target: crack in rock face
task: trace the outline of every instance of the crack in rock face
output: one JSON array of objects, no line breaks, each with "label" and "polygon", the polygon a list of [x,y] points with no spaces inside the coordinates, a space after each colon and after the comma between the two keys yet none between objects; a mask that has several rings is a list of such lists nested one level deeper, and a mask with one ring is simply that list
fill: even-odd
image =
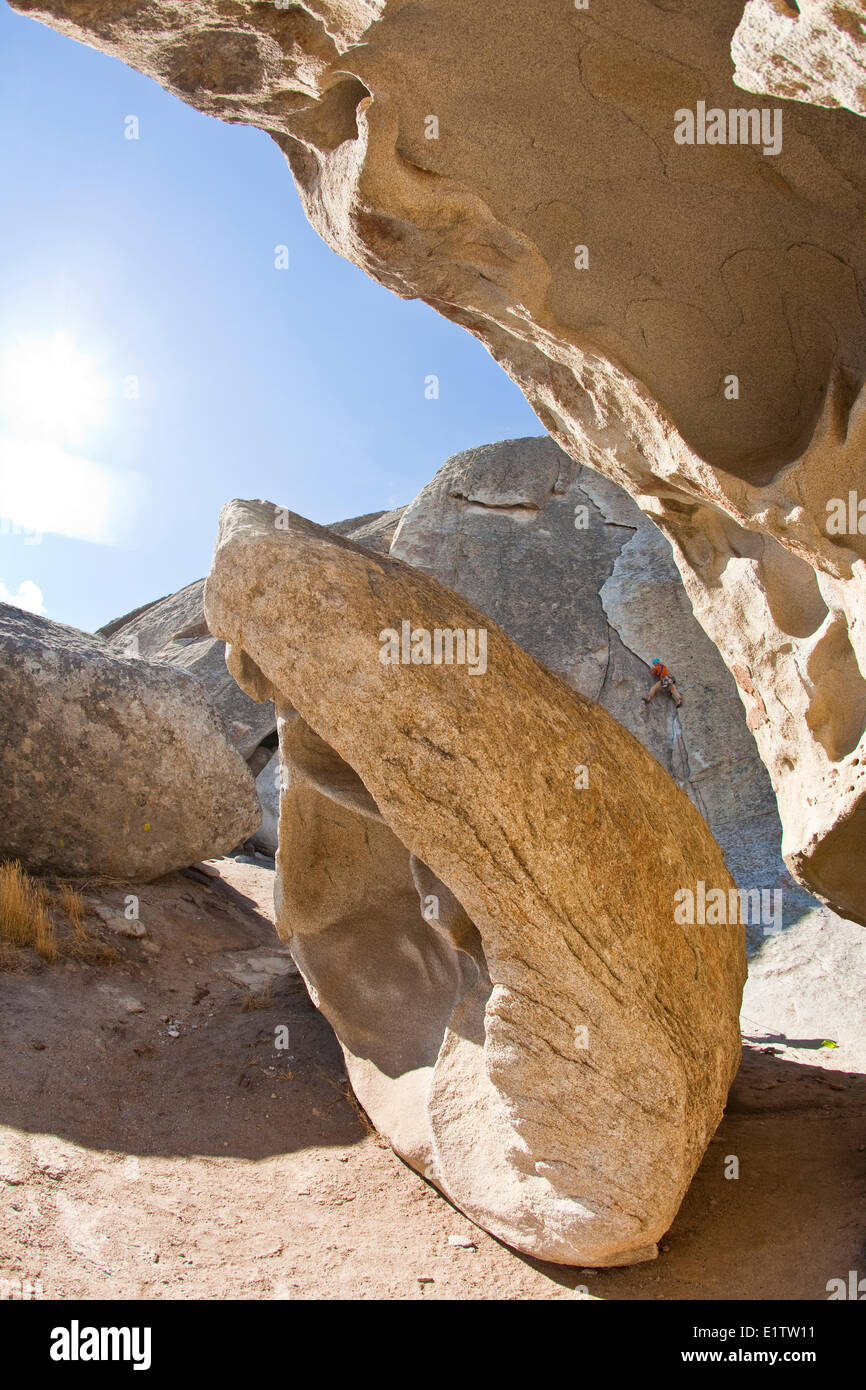
[{"label": "crack in rock face", "polygon": [[[866,888],[859,866],[866,837],[866,624],[866,533],[828,529],[829,508],[851,494],[866,499],[866,318],[862,309],[866,256],[866,126],[847,111],[779,101],[790,96],[861,106],[861,3],[759,0],[681,0],[674,6],[615,0],[580,11],[541,0],[312,0],[284,11],[263,3],[136,1],[12,0],[15,7],[124,60],[209,114],[268,130],[285,153],[310,220],[332,247],[400,295],[419,297],[476,335],[504,366],[563,449],[625,487],[669,539],[696,615],[738,682],[783,817],[785,862],[804,885],[837,910],[866,923]],[[682,112],[703,120],[699,134],[674,139]],[[738,82],[768,87],[773,97],[747,98],[735,83],[732,41]],[[725,130],[706,137],[706,114],[721,111]],[[779,143],[750,137],[767,119]]]},{"label": "crack in rock face", "polygon": [[[402,1156],[481,1226],[529,1255],[565,1263],[613,1266],[653,1258],[716,1127],[740,1056],[738,1010],[746,966],[742,926],[677,923],[677,894],[700,879],[727,895],[734,885],[705,821],[646,750],[608,715],[534,660],[483,614],[428,575],[263,502],[235,502],[225,508],[204,603],[210,632],[227,643],[228,668],[253,700],[275,699],[278,715],[283,782],[278,858],[278,928],[341,1042],[353,1087],[374,1123]],[[425,660],[420,630],[485,634],[486,668]],[[405,621],[419,645],[416,660],[382,661]],[[574,764],[592,764],[590,787],[575,791]]]}]

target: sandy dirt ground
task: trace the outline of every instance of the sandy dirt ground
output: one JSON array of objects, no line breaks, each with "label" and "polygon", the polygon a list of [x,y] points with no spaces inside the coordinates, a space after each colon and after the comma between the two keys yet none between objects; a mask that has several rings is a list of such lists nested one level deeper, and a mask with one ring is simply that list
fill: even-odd
[{"label": "sandy dirt ground", "polygon": [[[219,879],[176,873],[152,885],[94,889],[88,927],[121,953],[112,964],[44,963],[27,951],[0,979],[0,1294],[33,1291],[48,1299],[573,1299],[585,1292],[606,1299],[827,1299],[827,1280],[866,1270],[866,1078],[841,1049],[827,1051],[816,1036],[780,1041],[771,1018],[748,1023],[742,1066],[726,1114],[656,1262],[599,1272],[558,1267],[521,1257],[478,1229],[397,1158],[369,1128],[352,1100],[335,1036],[313,1005],[272,925],[272,869],[230,858],[216,862]],[[140,936],[129,936],[123,905],[129,893],[139,896]],[[739,1178],[726,1178],[731,1154],[739,1160]]]}]

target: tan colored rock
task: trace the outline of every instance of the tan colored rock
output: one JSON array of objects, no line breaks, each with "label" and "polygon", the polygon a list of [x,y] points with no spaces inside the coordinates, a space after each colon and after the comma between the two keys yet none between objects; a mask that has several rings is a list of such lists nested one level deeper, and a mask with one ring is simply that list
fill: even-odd
[{"label": "tan colored rock", "polygon": [[804,884],[838,910],[866,923],[866,886],[859,866],[866,840],[866,627],[863,622],[866,533],[830,534],[827,509],[850,492],[866,501],[866,453],[861,389],[866,373],[866,322],[862,310],[866,260],[866,126],[844,111],[785,105],[779,145],[676,143],[677,111],[757,109],[773,124],[779,99],[748,99],[734,83],[730,43],[742,15],[742,0],[679,0],[675,7],[638,0],[593,1],[587,10],[527,0],[381,0],[319,0],[285,11],[253,2],[67,4],[66,0],[16,0],[15,6],[130,63],[207,113],[269,130],[286,154],[308,216],[329,244],[400,295],[420,297],[477,335],[518,383],[550,432],[568,452],[623,485],[669,537],[696,615],[735,676],[783,815],[785,861]]},{"label": "tan colored rock", "polygon": [[238,687],[225,668],[224,647],[208,631],[203,608],[204,580],[198,580],[179,591],[109,623],[98,632],[118,654],[166,664],[188,672],[205,686],[204,698],[213,702],[224,722],[228,739],[246,761],[250,759],[263,742],[275,729],[275,715],[272,707],[251,701]]},{"label": "tan colored rock", "polygon": [[[277,704],[285,778],[278,859],[280,928],[319,1006],[336,1028],[359,1100],[396,1149],[478,1223],[526,1253],[566,1263],[617,1264],[653,1257],[716,1126],[739,1058],[738,1005],[745,972],[742,928],[676,925],[675,894],[700,880],[728,891],[733,883],[703,819],[643,747],[602,710],[549,673],[464,600],[424,574],[291,515],[288,530],[277,529],[270,504],[238,501],[225,509],[204,603],[211,630],[227,643],[227,662],[248,694]],[[406,621],[419,628],[487,632],[486,664],[384,664],[381,633]],[[575,765],[589,768],[589,787],[575,789]]]},{"label": "tan colored rock", "polygon": [[866,2],[860,0],[747,0],[743,17],[733,37],[731,51],[735,66],[735,82],[747,91],[833,108],[841,106],[861,115],[866,114]]},{"label": "tan colored rock", "polygon": [[[272,757],[271,735],[275,734],[276,718],[272,705],[250,701],[226,670],[224,645],[209,633],[203,607],[204,579],[199,580],[174,593],[113,620],[98,630],[97,636],[104,638],[119,655],[168,664],[193,675],[206,686],[207,694],[225,723],[228,738],[249,763],[255,777]],[[332,524],[328,529],[344,535],[350,535],[369,548],[386,553],[404,509],[376,512]],[[263,803],[266,819],[271,802]]]},{"label": "tan colored rock", "polygon": [[[272,855],[276,849],[279,792],[276,744],[276,715],[271,701],[257,702],[247,696],[226,669],[224,644],[209,632],[203,604],[203,578],[166,597],[156,600],[106,624],[96,633],[120,656],[165,664],[193,675],[205,688],[200,697],[206,706],[213,705],[222,719],[228,741],[242,754],[255,780],[261,808],[261,824],[252,839],[258,848]],[[389,511],[375,512],[331,524],[328,528],[338,534],[351,536],[370,549],[386,553],[404,511],[403,507]]]},{"label": "tan colored rock", "polygon": [[255,830],[260,818],[254,783],[243,759],[228,741],[220,718],[201,687],[191,676],[164,665],[120,657],[101,639],[5,605],[0,605],[0,782],[3,788],[0,821],[0,859],[20,859],[28,869],[78,877],[96,875],[125,880],[149,880],[202,859],[228,852]]}]

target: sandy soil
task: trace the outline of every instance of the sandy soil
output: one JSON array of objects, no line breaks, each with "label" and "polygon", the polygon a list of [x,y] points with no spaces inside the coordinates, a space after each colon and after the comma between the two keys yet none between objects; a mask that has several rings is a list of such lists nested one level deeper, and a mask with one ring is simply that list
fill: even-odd
[{"label": "sandy soil", "polygon": [[[865,1267],[866,1078],[841,1049],[827,1053],[816,1036],[768,1044],[775,1020],[753,1021],[727,1113],[656,1262],[628,1269],[580,1272],[522,1258],[476,1228],[371,1134],[348,1091],[340,1050],[326,1021],[316,1012],[271,923],[272,870],[231,859],[218,861],[218,880],[175,874],[147,887],[102,889],[88,927],[119,948],[120,961],[102,966],[70,961],[46,965],[24,952],[17,969],[0,974],[0,1045],[6,1062],[0,1087],[0,1282],[7,1295],[27,1280],[47,1298],[248,1299],[562,1299],[589,1294],[607,1299],[826,1299],[826,1281]],[[142,937],[119,936],[125,893],[139,895]],[[728,1154],[739,1157],[739,1180],[725,1179]]]}]

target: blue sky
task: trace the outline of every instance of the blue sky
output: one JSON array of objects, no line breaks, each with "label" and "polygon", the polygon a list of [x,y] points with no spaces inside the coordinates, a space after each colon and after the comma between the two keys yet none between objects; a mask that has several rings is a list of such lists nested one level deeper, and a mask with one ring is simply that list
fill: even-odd
[{"label": "blue sky", "polygon": [[[476,341],[420,303],[401,301],[330,251],[307,224],[283,156],[265,133],[206,118],[123,65],[10,11],[0,0],[0,171],[5,203],[0,242],[0,598],[41,609],[51,618],[88,630],[207,573],[221,504],[232,497],[265,497],[323,523],[409,501],[451,454],[481,443],[544,431],[522,395]],[[289,270],[275,269],[275,246],[289,248]],[[425,398],[425,378],[439,377],[439,400]],[[125,139],[126,119],[138,117],[139,139]]]}]

